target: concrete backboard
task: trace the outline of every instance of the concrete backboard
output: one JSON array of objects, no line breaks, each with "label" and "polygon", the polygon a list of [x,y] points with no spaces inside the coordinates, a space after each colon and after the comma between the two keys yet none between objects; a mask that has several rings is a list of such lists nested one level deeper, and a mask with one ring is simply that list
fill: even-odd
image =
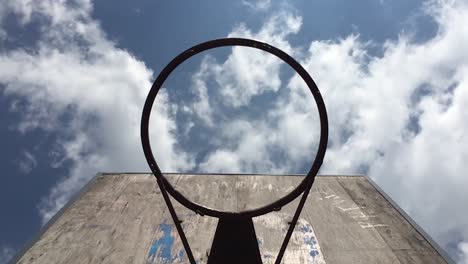
[{"label": "concrete backboard", "polygon": [[[36,239],[20,253],[14,261],[21,263],[189,263],[154,177],[149,174],[115,174],[99,174],[46,225]],[[363,176],[317,176],[315,182],[284,256],[283,263],[328,263],[450,263],[444,252],[368,178]],[[304,177],[297,175],[222,175],[166,174],[176,188],[196,201],[219,209],[234,210],[250,209],[267,203],[292,190]],[[263,263],[273,263],[293,213],[298,203],[298,199],[280,211],[253,218]],[[173,201],[198,264],[206,262],[218,219],[198,215]]]}]

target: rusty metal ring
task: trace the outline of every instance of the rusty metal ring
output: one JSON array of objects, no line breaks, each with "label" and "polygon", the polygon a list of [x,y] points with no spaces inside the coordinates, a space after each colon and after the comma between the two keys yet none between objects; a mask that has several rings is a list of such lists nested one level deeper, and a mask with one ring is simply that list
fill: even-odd
[{"label": "rusty metal ring", "polygon": [[[205,42],[192,47],[183,52],[173,59],[161,72],[153,84],[146,99],[142,115],[141,124],[141,139],[145,157],[150,168],[157,180],[161,188],[165,188],[175,199],[186,207],[202,215],[207,215],[218,218],[225,217],[254,217],[278,210],[292,201],[305,191],[310,189],[321,166],[325,155],[328,141],[328,118],[324,102],[319,90],[314,81],[303,67],[294,59],[286,53],[279,49],[268,44],[249,39],[237,38],[224,38]],[[206,207],[191,201],[175,189],[163,175],[153,155],[150,144],[149,135],[149,122],[151,110],[155,99],[164,82],[176,67],[192,56],[207,50],[227,46],[241,46],[259,49],[274,55],[281,59],[293,68],[302,78],[309,88],[315,100],[319,112],[321,133],[316,157],[306,177],[296,188],[286,195],[270,204],[255,209],[238,212],[220,211]]]}]

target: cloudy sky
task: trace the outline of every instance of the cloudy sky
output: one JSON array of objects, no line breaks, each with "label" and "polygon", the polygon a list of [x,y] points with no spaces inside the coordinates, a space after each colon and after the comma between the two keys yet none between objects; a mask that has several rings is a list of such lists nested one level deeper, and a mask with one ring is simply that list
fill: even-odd
[{"label": "cloudy sky", "polygon": [[[468,1],[371,0],[361,1],[330,0],[260,1],[198,1],[116,0],[2,0],[0,4],[0,134],[1,141],[0,230],[0,263],[4,262],[23,246],[58,209],[98,171],[148,171],[140,146],[139,123],[145,97],[158,73],[177,54],[189,47],[207,40],[229,36],[253,38],[279,47],[297,59],[309,72],[321,91],[328,110],[330,135],[328,149],[320,174],[367,174],[376,182],[459,263],[468,263],[468,137],[468,112],[463,108],[468,102],[468,26]],[[152,114],[150,135],[157,160],[165,172],[211,172],[306,173],[315,154],[319,133],[316,107],[303,82],[281,61],[270,55],[247,48],[226,48],[200,54],[179,67],[163,86]]]}]

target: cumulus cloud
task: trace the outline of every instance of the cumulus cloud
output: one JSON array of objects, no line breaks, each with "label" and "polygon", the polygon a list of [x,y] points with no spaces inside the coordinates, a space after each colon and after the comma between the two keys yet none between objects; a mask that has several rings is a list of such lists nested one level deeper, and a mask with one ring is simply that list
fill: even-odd
[{"label": "cumulus cloud", "polygon": [[199,166],[202,171],[211,172],[219,171],[224,172],[242,172],[247,173],[251,172],[276,171],[280,169],[272,160],[269,156],[270,151],[269,147],[275,141],[275,136],[268,133],[268,128],[265,123],[259,122],[254,122],[243,120],[224,123],[220,142],[225,142],[214,151],[208,155],[204,161]]},{"label": "cumulus cloud", "polygon": [[[108,40],[97,22],[91,17],[92,6],[89,0],[67,1],[17,1],[18,8],[13,8],[8,11],[16,13],[22,23],[36,23],[41,27],[40,36],[32,48],[18,48],[0,53],[0,82],[4,96],[21,102],[11,109],[22,114],[16,129],[25,134],[38,130],[57,132],[58,136],[55,146],[50,154],[52,167],[60,167],[65,160],[71,162],[70,171],[53,188],[48,196],[44,198],[39,207],[43,221],[47,221],[57,210],[61,208],[71,195],[90,179],[98,171],[140,171],[148,170],[141,149],[139,134],[139,125],[142,106],[153,77],[153,72],[141,61],[125,50],[118,48],[115,43]],[[157,127],[159,131],[152,131],[152,142],[156,147],[154,151],[163,170],[168,171],[184,170],[193,167],[191,157],[178,150],[174,132],[176,128],[173,111],[169,105],[167,93],[162,92],[157,99],[157,106],[152,113],[151,126]]]},{"label": "cumulus cloud", "polygon": [[459,258],[460,263],[468,263],[468,243],[464,242],[462,243],[460,243],[458,247],[460,251]]},{"label": "cumulus cloud", "polygon": [[25,174],[29,174],[37,165],[37,161],[34,155],[27,151],[23,151],[23,157],[19,160],[18,160],[17,164],[20,171]]},{"label": "cumulus cloud", "polygon": [[[273,16],[258,32],[253,32],[245,26],[236,27],[229,36],[249,37],[274,44],[295,55],[314,78],[322,92],[328,110],[330,129],[329,147],[321,173],[338,174],[363,173],[370,175],[426,230],[445,248],[455,240],[451,234],[456,233],[462,237],[457,253],[451,254],[464,262],[468,235],[468,214],[459,211],[468,204],[468,178],[462,173],[467,170],[468,151],[463,146],[468,145],[467,113],[462,109],[468,102],[468,53],[464,47],[468,46],[468,28],[459,26],[468,23],[468,6],[461,2],[433,1],[423,7],[425,12],[438,23],[438,31],[434,37],[424,42],[414,41],[410,35],[402,33],[397,40],[389,40],[382,46],[383,54],[376,56],[369,52],[373,40],[363,40],[357,35],[351,35],[342,39],[314,41],[307,48],[290,46],[288,36],[299,32],[301,18],[288,13]],[[211,118],[221,131],[212,141],[227,142],[218,144],[216,149],[206,155],[199,169],[208,171],[275,172],[290,172],[303,169],[315,152],[318,136],[316,110],[302,80],[294,76],[285,81],[280,76],[280,61],[265,61],[260,57],[269,55],[237,54],[234,49],[225,61],[206,60],[203,68],[212,70],[212,75],[203,75],[202,81],[215,80],[214,85],[220,89],[222,96],[216,97],[232,110],[247,106],[256,98],[271,93],[282,94],[275,98],[275,105],[263,115],[246,116],[241,114],[239,120],[231,121],[218,115],[221,111],[218,104],[213,104],[207,96],[204,107],[215,114]],[[207,91],[207,95],[215,96],[216,92]],[[248,57],[236,61],[235,56]],[[269,74],[260,74],[263,70]]]},{"label": "cumulus cloud", "polygon": [[242,0],[242,3],[246,6],[254,10],[255,11],[261,11],[268,10],[271,6],[271,0]]},{"label": "cumulus cloud", "polygon": [[[251,48],[239,47],[234,47],[231,53],[223,63],[219,63],[211,56],[206,56],[203,61],[198,72],[193,77],[193,85],[198,100],[192,108],[200,118],[208,124],[212,125],[212,111],[210,105],[210,97],[207,86],[209,81],[218,87],[220,94],[223,98],[222,102],[229,106],[238,107],[247,105],[250,101],[252,97],[265,92],[277,92],[281,85],[281,80],[279,75],[281,60],[274,56]],[[302,18],[298,16],[292,16],[287,13],[280,13],[273,16],[264,25],[259,32],[252,33],[244,24],[239,25],[228,37],[243,37],[260,40],[276,46],[291,54],[297,53],[285,39],[288,35],[297,33],[301,26],[302,22]],[[262,68],[257,66],[262,64]]]},{"label": "cumulus cloud", "polygon": [[[294,105],[284,101],[271,100],[272,110],[263,116],[264,119],[252,119],[245,115],[238,120],[232,120],[223,114],[235,112],[246,113],[260,111],[264,105],[258,105],[255,109],[250,107],[251,101],[266,93],[278,93],[281,88],[285,86],[282,82],[280,76],[288,66],[275,56],[255,49],[242,47],[234,47],[225,61],[219,62],[213,57],[208,55],[203,59],[198,72],[194,74],[192,80],[194,89],[196,93],[196,100],[192,105],[190,112],[203,121],[215,150],[209,153],[198,166],[201,171],[242,172],[258,172],[267,171],[281,173],[298,167],[298,157],[305,159],[310,158],[311,154],[308,143],[316,139],[314,133],[310,133],[305,137],[295,137],[300,131],[315,128],[313,123],[304,122],[306,117],[316,120],[318,113],[300,113],[296,115],[295,108],[299,108],[305,105]],[[270,43],[292,54],[299,54],[300,48],[294,48],[285,40],[289,35],[297,33],[302,23],[302,18],[282,12],[272,16],[258,32],[253,32],[244,25],[238,25],[228,37],[246,37]],[[308,100],[313,100],[312,96],[304,93],[299,95],[293,94],[289,96],[305,96]],[[300,151],[289,151],[293,149],[291,145],[298,147]],[[289,157],[278,160],[279,155]],[[297,125],[303,126],[297,130]]]},{"label": "cumulus cloud", "polygon": [[3,246],[0,250],[0,263],[6,263],[14,256],[14,252],[15,252],[12,248],[7,246]]}]

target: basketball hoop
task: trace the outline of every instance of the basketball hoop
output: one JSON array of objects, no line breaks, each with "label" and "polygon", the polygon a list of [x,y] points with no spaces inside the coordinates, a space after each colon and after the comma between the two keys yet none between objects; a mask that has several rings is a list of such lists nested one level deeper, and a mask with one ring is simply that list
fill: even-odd
[{"label": "basketball hoop", "polygon": [[[218,225],[208,261],[209,264],[220,263],[262,263],[259,252],[255,234],[253,227],[252,218],[279,210],[302,194],[301,199],[289,227],[275,262],[280,263],[295,226],[315,178],[322,164],[326,151],[328,139],[328,120],[325,105],[318,88],[313,80],[307,72],[299,63],[286,53],[275,47],[258,41],[240,38],[225,38],[204,42],[186,50],[173,59],[161,72],[151,87],[143,109],[141,124],[141,139],[145,157],[150,168],[157,180],[158,185],[164,198],[191,263],[196,263],[178,217],[170,200],[168,194],[175,198],[181,204],[200,215],[204,215],[219,218]],[[237,212],[215,210],[189,200],[181,193],[175,189],[162,173],[152,153],[149,137],[149,122],[151,110],[158,92],[167,78],[178,66],[189,58],[204,51],[224,46],[241,46],[259,49],[274,55],[284,61],[296,71],[306,83],[314,98],[319,112],[321,132],[317,154],[307,175],[298,186],[285,196],[265,206],[249,210]]]}]

